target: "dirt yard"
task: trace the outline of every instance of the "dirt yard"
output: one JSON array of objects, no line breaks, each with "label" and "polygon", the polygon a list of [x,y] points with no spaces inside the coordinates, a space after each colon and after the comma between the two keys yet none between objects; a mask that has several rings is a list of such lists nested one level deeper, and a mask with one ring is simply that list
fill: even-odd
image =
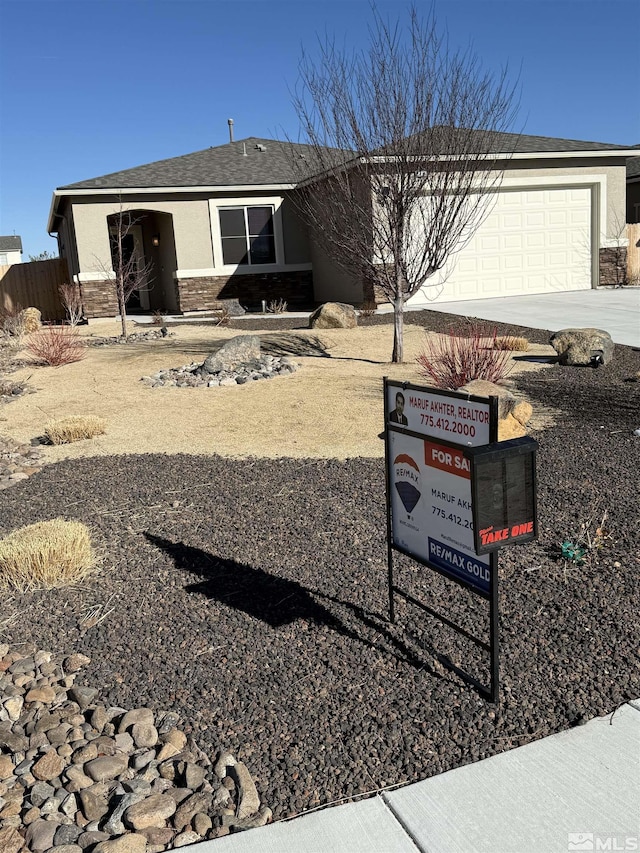
[{"label": "dirt yard", "polygon": [[[392,324],[345,330],[312,331],[303,328],[276,332],[271,326],[260,332],[263,351],[275,355],[290,355],[302,366],[294,375],[234,387],[206,388],[150,388],[140,381],[143,376],[203,359],[243,329],[184,324],[171,328],[171,338],[103,347],[89,347],[84,361],[58,368],[38,366],[24,368],[11,375],[15,381],[24,380],[38,392],[20,398],[0,412],[0,430],[25,443],[43,434],[46,422],[70,415],[92,415],[107,419],[107,430],[104,436],[72,444],[46,448],[47,461],[102,455],[149,453],[219,454],[230,457],[353,458],[382,456],[383,399],[382,377],[425,383],[415,361],[428,333],[420,326],[407,324],[405,334],[405,364],[391,365]],[[114,321],[104,321],[80,329],[84,337],[118,336],[120,326]],[[528,369],[540,369],[539,363],[514,361],[511,376]],[[552,347],[534,343],[528,355],[553,354]],[[130,331],[144,331],[151,327],[130,325]]]}]

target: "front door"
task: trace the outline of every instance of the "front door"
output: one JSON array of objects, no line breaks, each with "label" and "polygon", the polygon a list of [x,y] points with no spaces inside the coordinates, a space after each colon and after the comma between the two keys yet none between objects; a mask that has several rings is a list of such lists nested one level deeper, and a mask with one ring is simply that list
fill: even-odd
[{"label": "front door", "polygon": [[[140,225],[134,224],[127,229],[127,233],[122,236],[122,250],[124,267],[128,267],[133,258],[133,263],[131,275],[135,277],[145,266],[145,261],[143,249],[142,230]],[[150,307],[148,283],[144,286],[133,290],[127,302],[127,310],[133,312],[149,311]],[[111,244],[112,256],[112,262],[115,269],[116,261],[116,248],[114,242],[117,236],[117,228],[113,226],[110,230],[112,238]]]}]

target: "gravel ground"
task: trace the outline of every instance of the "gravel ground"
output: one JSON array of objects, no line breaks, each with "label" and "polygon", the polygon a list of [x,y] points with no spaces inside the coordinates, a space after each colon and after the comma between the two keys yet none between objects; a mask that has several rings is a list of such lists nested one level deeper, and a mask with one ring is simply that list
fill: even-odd
[{"label": "gravel ground", "polygon": [[[248,765],[262,799],[279,819],[339,799],[424,778],[586,721],[640,695],[640,653],[636,616],[640,610],[640,529],[638,501],[640,383],[628,381],[640,368],[640,352],[617,346],[614,363],[598,370],[558,367],[520,376],[517,385],[533,403],[560,411],[556,425],[538,434],[539,541],[500,552],[501,702],[493,708],[459,675],[459,667],[487,683],[488,659],[475,645],[416,608],[398,601],[396,626],[387,622],[384,468],[382,460],[227,460],[222,458],[154,455],[87,459],[58,463],[1,494],[0,533],[60,514],[90,523],[102,553],[101,572],[83,588],[15,596],[3,604],[18,615],[3,633],[8,642],[30,641],[58,653],[82,652],[93,658],[83,675],[88,685],[101,686],[104,701],[131,708],[143,704],[177,711],[210,755],[225,747]],[[481,639],[487,639],[487,603],[425,569],[399,557],[398,583]],[[608,535],[581,568],[559,558],[559,544],[588,523],[593,536],[606,510]],[[411,314],[411,321],[443,331],[452,319],[435,311]],[[548,333],[524,329],[530,339],[547,343]]]}]

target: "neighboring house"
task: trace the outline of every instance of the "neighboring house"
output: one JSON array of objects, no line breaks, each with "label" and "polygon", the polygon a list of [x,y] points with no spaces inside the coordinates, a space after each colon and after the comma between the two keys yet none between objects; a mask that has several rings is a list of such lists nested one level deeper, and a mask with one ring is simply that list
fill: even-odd
[{"label": "neighboring house", "polygon": [[[110,234],[119,211],[130,212],[135,224],[128,249],[142,262],[153,262],[153,283],[149,291],[134,295],[134,307],[176,313],[216,309],[224,298],[237,298],[245,306],[258,309],[262,300],[285,299],[291,311],[332,299],[359,305],[376,297],[366,285],[338,269],[301,219],[292,198],[296,185],[292,165],[281,142],[253,137],[195,153],[150,164],[58,188],[54,194],[47,231],[57,234],[60,256],[66,258],[74,280],[80,284],[87,317],[114,316],[117,312],[115,289],[112,285]],[[504,178],[493,209],[468,245],[455,258],[455,263],[412,298],[411,305],[427,304],[437,298],[443,301],[593,288],[612,279],[611,265],[621,242],[615,226],[625,220],[626,160],[635,152],[621,146],[544,137],[495,134],[496,151],[504,154]],[[305,145],[291,146],[303,163],[309,152]]]},{"label": "neighboring house", "polygon": [[22,242],[20,236],[0,236],[0,266],[7,266],[22,263]]},{"label": "neighboring house", "polygon": [[[640,156],[629,159],[627,162],[626,181],[627,179],[627,198],[626,219],[627,223],[640,223]],[[633,146],[638,149],[640,146]]]}]

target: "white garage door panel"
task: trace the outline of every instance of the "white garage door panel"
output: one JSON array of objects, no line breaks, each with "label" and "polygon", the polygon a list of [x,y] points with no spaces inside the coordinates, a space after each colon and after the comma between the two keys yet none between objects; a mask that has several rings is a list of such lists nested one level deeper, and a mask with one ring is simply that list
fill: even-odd
[{"label": "white garage door panel", "polygon": [[530,294],[590,288],[592,275],[591,222],[591,190],[586,188],[506,190],[499,193],[495,206],[467,246],[455,256],[443,275],[431,281],[439,287],[428,287],[410,300],[410,304],[422,304],[428,301],[446,301],[507,295]]}]

